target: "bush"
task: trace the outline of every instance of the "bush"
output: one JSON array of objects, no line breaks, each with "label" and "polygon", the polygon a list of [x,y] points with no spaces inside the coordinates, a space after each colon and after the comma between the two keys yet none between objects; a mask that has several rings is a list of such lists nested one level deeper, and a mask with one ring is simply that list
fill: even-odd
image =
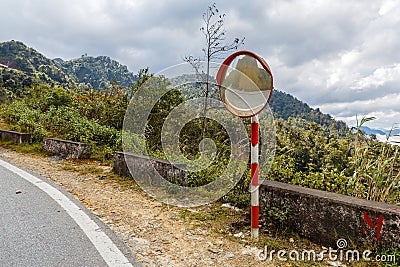
[{"label": "bush", "polygon": [[[31,133],[34,142],[41,142],[44,137],[56,137],[73,141],[86,142],[98,147],[102,147],[102,151],[108,151],[101,157],[105,158],[110,157],[110,151],[119,148],[121,145],[120,129],[115,126],[122,127],[123,115],[121,111],[124,105],[115,107],[118,112],[107,115],[107,110],[113,110],[115,104],[119,106],[118,97],[111,93],[69,90],[60,87],[52,88],[44,85],[28,89],[27,92],[28,96],[3,105],[2,110],[2,116],[12,127],[15,130]],[[98,108],[96,113],[94,106],[103,108],[105,109]],[[121,102],[127,101],[122,97]]]}]

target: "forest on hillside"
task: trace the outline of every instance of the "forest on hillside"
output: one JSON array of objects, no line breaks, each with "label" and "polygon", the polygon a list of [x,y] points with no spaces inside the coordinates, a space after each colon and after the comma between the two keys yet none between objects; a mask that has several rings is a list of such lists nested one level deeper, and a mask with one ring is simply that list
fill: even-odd
[{"label": "forest on hillside", "polygon": [[106,56],[94,57],[83,55],[79,58],[67,61],[59,59],[49,59],[34,49],[28,47],[23,43],[18,41],[0,42],[0,86],[18,94],[19,95],[23,93],[23,88],[41,84],[59,85],[65,87],[95,88],[99,90],[107,90],[112,88],[113,84],[117,84],[123,88],[127,88],[131,86],[135,83],[136,79],[135,75],[129,71],[127,67],[112,59]]}]

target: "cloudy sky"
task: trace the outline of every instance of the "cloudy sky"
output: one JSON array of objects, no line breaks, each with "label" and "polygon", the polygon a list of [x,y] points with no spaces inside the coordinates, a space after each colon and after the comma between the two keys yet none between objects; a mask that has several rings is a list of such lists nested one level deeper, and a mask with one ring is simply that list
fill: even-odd
[{"label": "cloudy sky", "polygon": [[[227,38],[246,37],[244,49],[253,51],[265,58],[273,71],[276,89],[285,91],[335,117],[353,125],[356,115],[376,116],[378,120],[368,123],[370,127],[389,128],[400,120],[400,0],[337,0],[333,1],[321,0],[310,1],[306,0],[252,0],[246,1],[216,1],[217,8],[226,15],[225,26]],[[165,68],[182,62],[183,57],[190,54],[201,56],[204,38],[199,30],[203,23],[202,14],[212,2],[203,1],[165,0],[7,0],[0,0],[0,41],[19,40],[38,50],[50,58],[60,57],[67,60],[78,57],[85,53],[92,56],[107,55],[126,65],[133,72],[145,67],[156,73]]]}]

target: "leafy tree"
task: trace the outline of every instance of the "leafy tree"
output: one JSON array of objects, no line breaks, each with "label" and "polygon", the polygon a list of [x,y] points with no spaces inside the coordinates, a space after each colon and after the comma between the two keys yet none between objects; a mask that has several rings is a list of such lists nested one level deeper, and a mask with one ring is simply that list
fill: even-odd
[{"label": "leafy tree", "polygon": [[[148,89],[168,92],[162,96],[153,107],[149,116],[147,123],[146,134],[146,138],[148,147],[152,150],[158,150],[162,151],[161,134],[164,123],[170,112],[178,105],[183,102],[183,98],[180,91],[175,89],[176,90],[167,91],[167,87],[171,84],[166,78],[161,76],[162,77],[151,77],[151,84],[155,85]],[[143,90],[146,88],[139,88]],[[151,91],[148,93],[151,94]]]}]

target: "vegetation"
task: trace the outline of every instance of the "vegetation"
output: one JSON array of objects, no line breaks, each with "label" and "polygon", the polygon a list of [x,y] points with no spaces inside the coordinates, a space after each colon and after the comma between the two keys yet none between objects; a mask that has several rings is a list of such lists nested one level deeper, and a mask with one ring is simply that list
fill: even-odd
[{"label": "vegetation", "polygon": [[400,167],[399,146],[393,146],[387,145],[377,142],[373,142],[365,138],[364,134],[360,129],[363,124],[376,118],[372,117],[368,118],[364,118],[359,122],[357,119],[356,135],[354,143],[354,156],[351,163],[354,165],[354,171],[352,179],[350,181],[354,188],[356,197],[379,201],[385,201],[393,190],[398,191],[400,184]]},{"label": "vegetation", "polygon": [[85,91],[73,90],[68,90],[61,87],[51,87],[47,85],[41,85],[27,89],[23,98],[19,98],[2,107],[2,117],[11,125],[12,129],[31,133],[35,142],[40,142],[43,137],[58,137],[70,140],[90,143],[96,147],[99,151],[103,151],[103,159],[109,159],[114,150],[120,146],[120,131],[123,119],[128,102],[127,96],[118,89],[111,91],[101,91],[89,90]]},{"label": "vegetation", "polygon": [[[302,118],[290,118],[286,120],[280,119],[275,120],[277,131],[277,144],[275,156],[268,179],[375,200],[399,204],[400,168],[398,147],[367,138],[358,128],[368,120],[363,119],[353,134],[350,130],[345,137],[338,137],[338,131]],[[117,87],[110,91],[80,90],[42,85],[27,89],[24,96],[2,106],[2,116],[13,129],[32,133],[34,141],[40,142],[43,137],[59,137],[74,141],[88,142],[95,146],[99,160],[111,158],[113,151],[121,149],[121,130],[126,108],[129,102],[128,94]],[[188,186],[203,185],[215,180],[224,169],[229,159],[230,151],[230,143],[226,131],[215,121],[210,121],[205,137],[214,139],[217,145],[218,157],[210,167],[200,173],[191,173],[188,177]],[[178,91],[173,91],[164,96],[154,108],[150,117],[146,135],[148,148],[154,156],[164,157],[160,140],[161,126],[170,109],[184,100]],[[198,146],[202,138],[202,123],[199,119],[191,122],[184,127],[180,136],[180,148],[188,158],[197,158],[200,152]],[[239,184],[224,199],[240,207],[246,207],[248,203],[249,174],[246,172]]]},{"label": "vegetation", "polygon": [[[35,142],[40,142],[43,137],[57,137],[91,143],[95,149],[94,158],[102,160],[110,160],[113,150],[121,150],[121,131],[124,117],[131,95],[152,76],[155,82],[149,90],[161,90],[171,83],[163,77],[154,77],[146,70],[142,70],[136,75],[130,75],[126,81],[132,82],[135,76],[135,83],[131,87],[121,86],[111,80],[117,77],[112,75],[101,77],[111,85],[104,90],[56,82],[57,67],[62,72],[62,62],[49,60],[21,43],[12,41],[0,45],[0,65],[1,75],[0,94],[2,102],[1,114],[9,128],[32,133]],[[379,142],[364,135],[361,129],[370,119],[365,117],[354,130],[349,130],[343,122],[339,122],[289,95],[279,91],[275,91],[270,105],[277,119],[275,121],[277,146],[274,160],[272,164],[268,179],[339,193],[396,204],[400,204],[400,164],[397,146]],[[206,132],[201,117],[186,124],[179,137],[180,147],[185,156],[195,160],[200,154],[198,146],[203,137],[214,139],[217,150],[217,157],[211,166],[202,172],[189,174],[187,185],[192,186],[203,185],[215,180],[226,167],[229,160],[230,146],[227,133],[218,122],[208,119]],[[164,157],[160,139],[161,127],[170,110],[192,96],[192,86],[179,91],[175,90],[168,93],[154,106],[146,127],[147,147],[152,156]],[[72,64],[76,67],[74,76],[79,76],[83,79],[95,74],[106,73],[111,69],[120,70],[122,76],[127,69],[105,58],[96,58],[84,57],[66,64]],[[249,200],[249,172],[245,173],[236,187],[223,199],[239,207],[247,207]],[[210,87],[210,96],[215,95],[216,87]],[[42,84],[49,78],[51,83]],[[103,61],[110,65],[101,66]],[[91,75],[85,76],[85,71]],[[45,68],[43,64],[50,66]]]},{"label": "vegetation", "polygon": [[[86,55],[70,61],[51,60],[20,42],[13,41],[0,44],[0,114],[9,129],[32,133],[34,144],[19,146],[19,151],[43,153],[40,143],[44,137],[55,137],[89,143],[94,147],[93,159],[109,161],[115,150],[122,150],[122,131],[124,117],[131,97],[150,78],[153,82],[148,89],[150,94],[156,90],[163,90],[172,82],[163,77],[155,77],[146,69],[133,76],[126,67],[107,57],[90,57]],[[400,170],[399,147],[378,141],[365,135],[362,129],[366,123],[375,118],[362,118],[353,129],[348,129],[344,122],[336,121],[329,115],[312,108],[287,93],[274,91],[270,106],[276,118],[276,151],[268,177],[263,178],[357,197],[400,205]],[[161,142],[161,131],[165,120],[173,108],[186,100],[196,96],[205,96],[204,115],[207,111],[208,99],[218,97],[218,92],[209,75],[209,62],[223,52],[235,49],[244,41],[237,38],[227,45],[223,44],[225,32],[223,28],[224,17],[213,4],[203,16],[205,26],[200,28],[206,39],[206,47],[203,51],[208,64],[204,77],[206,87],[200,95],[192,93],[203,89],[204,84],[191,85],[165,94],[152,109],[145,132],[147,150],[151,156],[164,158]],[[189,122],[183,127],[179,137],[179,148],[188,159],[196,159],[200,157],[199,145],[204,138],[212,138],[216,145],[217,156],[211,165],[203,171],[187,174],[187,187],[201,186],[217,180],[230,161],[231,144],[225,129],[215,120],[207,119],[203,116]],[[240,208],[248,209],[250,198],[249,188],[250,176],[248,169],[238,183],[222,200]],[[285,223],[290,215],[290,210],[271,210],[267,212],[278,232],[286,233],[288,229]],[[187,210],[181,210],[181,217],[204,221],[217,221],[225,216],[215,209],[211,212],[190,214]],[[93,167],[76,167],[67,166],[66,169],[84,173],[101,173],[101,169]],[[190,56],[185,59],[196,68],[199,60]],[[174,79],[184,81],[189,78],[182,76]],[[398,257],[400,251],[392,250],[387,254],[395,253]],[[242,120],[247,126],[250,120]],[[2,146],[13,147],[9,143]],[[136,143],[144,141],[139,138]],[[239,220],[237,224],[245,224]],[[222,225],[220,231],[225,231]],[[268,245],[273,248],[278,245]]]}]

